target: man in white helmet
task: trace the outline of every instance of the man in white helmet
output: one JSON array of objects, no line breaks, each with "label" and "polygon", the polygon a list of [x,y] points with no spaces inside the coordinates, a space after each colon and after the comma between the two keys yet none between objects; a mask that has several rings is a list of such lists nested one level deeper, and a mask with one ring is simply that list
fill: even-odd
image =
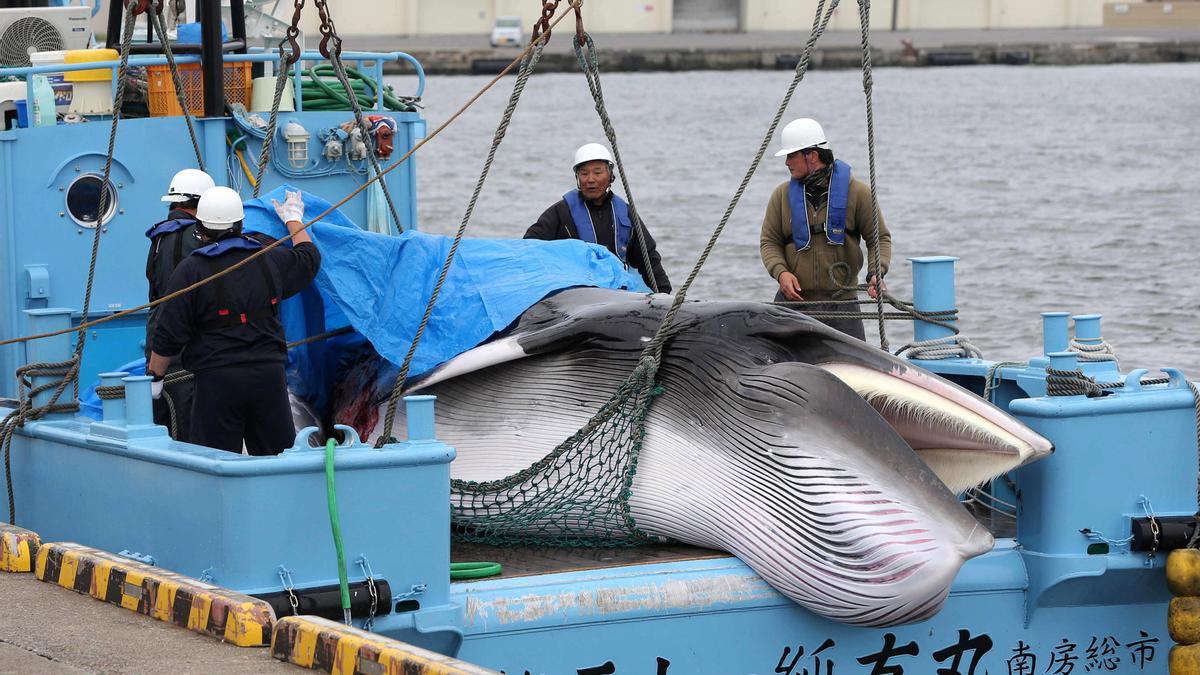
[{"label": "man in white helmet", "polygon": [[[548,240],[569,239],[573,238],[605,246],[628,266],[637,269],[650,289],[663,293],[671,292],[671,284],[662,266],[655,242],[645,227],[635,227],[631,220],[628,204],[610,190],[613,179],[613,157],[606,147],[597,143],[587,143],[575,152],[574,165],[576,188],[568,191],[560,201],[548,208],[526,232],[524,238]],[[649,264],[642,257],[641,235],[645,236],[645,246]]]},{"label": "man in white helmet", "polygon": [[[777,187],[770,197],[761,229],[760,252],[764,266],[779,285],[776,301],[828,301],[853,298],[853,293],[840,290],[840,286],[856,285],[864,263],[863,243],[869,246],[876,231],[869,185],[851,177],[851,166],[835,158],[820,123],[808,118],[800,118],[789,123],[781,133],[782,148],[775,155],[784,157],[791,179]],[[891,236],[880,213],[878,217],[879,269],[868,269],[868,295],[875,297],[889,266],[891,254]],[[858,319],[819,319],[824,323],[854,337],[866,339],[862,321]],[[857,311],[854,305],[828,304],[807,307],[814,311]]]},{"label": "man in white helmet", "polygon": [[[185,169],[176,173],[161,201],[168,204],[167,218],[153,225],[146,233],[150,243],[147,257],[146,268],[150,302],[162,297],[173,272],[182,260],[201,245],[195,234],[196,210],[200,196],[216,184],[207,173],[197,169]],[[190,411],[193,385],[190,379],[171,384],[167,391],[176,408],[176,439],[187,439],[190,426]],[[157,307],[151,309],[147,318],[145,352],[149,359],[156,322]],[[154,421],[169,428],[169,410],[164,399],[154,401]],[[178,361],[173,361],[164,373],[169,374],[181,369]]]},{"label": "man in white helmet", "polygon": [[[278,303],[308,287],[320,267],[320,254],[303,226],[304,206],[300,191],[288,192],[284,203],[273,202],[277,213],[293,236],[291,248],[279,245],[244,266],[161,305],[147,373],[160,381],[171,358],[181,357],[183,367],[196,375],[189,442],[240,453],[244,443],[250,455],[276,454],[291,446],[295,435],[284,372],[287,357],[284,331],[278,313]],[[239,193],[226,187],[213,187],[201,196],[196,214],[202,245],[180,263],[165,290],[167,296],[235,265],[263,248],[259,240],[242,234],[243,206]]]}]

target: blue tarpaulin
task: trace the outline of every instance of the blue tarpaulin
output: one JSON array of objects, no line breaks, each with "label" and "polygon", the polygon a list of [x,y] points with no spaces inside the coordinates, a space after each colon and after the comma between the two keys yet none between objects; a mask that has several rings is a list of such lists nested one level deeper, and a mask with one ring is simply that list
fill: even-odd
[{"label": "blue tarpaulin", "polygon": [[[328,411],[329,397],[343,351],[366,339],[382,357],[399,366],[407,353],[452,242],[448,237],[409,231],[395,237],[363,231],[336,209],[309,230],[322,255],[321,268],[313,286],[282,304],[281,315],[289,343],[352,325],[356,333],[297,347],[289,354],[289,387],[323,414]],[[578,285],[650,292],[636,271],[626,270],[621,261],[604,247],[575,240],[552,241],[492,239],[464,239],[461,243],[409,372],[415,378],[473,347],[512,324],[526,309],[555,291]],[[283,238],[287,233],[272,207],[272,199],[284,201],[285,185],[260,198],[245,203],[245,229]],[[330,203],[314,195],[304,193],[306,223],[330,207]]]}]

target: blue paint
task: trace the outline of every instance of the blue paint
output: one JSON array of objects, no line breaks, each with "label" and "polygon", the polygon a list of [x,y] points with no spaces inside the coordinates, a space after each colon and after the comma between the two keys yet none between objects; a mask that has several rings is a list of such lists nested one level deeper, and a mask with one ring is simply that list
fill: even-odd
[{"label": "blue paint", "polygon": [[1061,352],[1067,350],[1069,344],[1068,323],[1068,312],[1042,312],[1043,324],[1043,353],[1048,355],[1052,352]]},{"label": "blue paint", "polygon": [[1081,342],[1097,344],[1101,341],[1102,337],[1100,324],[1101,322],[1101,315],[1097,314],[1086,314],[1084,315],[1075,315],[1071,317],[1074,323],[1076,340]]},{"label": "blue paint", "polygon": [[[956,309],[954,262],[959,258],[948,256],[911,257],[913,272],[913,298],[914,308],[921,312],[936,312]],[[914,338],[919,341],[948,337],[954,334],[953,330],[945,327],[917,320],[914,324]],[[954,320],[944,322],[954,324]]]},{"label": "blue paint", "polygon": [[[125,424],[126,408],[124,397],[115,399],[101,399],[102,411],[102,421],[108,424],[121,425]],[[100,373],[101,386],[123,386],[123,380],[128,374],[124,372],[114,372],[110,373]]]},{"label": "blue paint", "polygon": [[429,441],[434,440],[434,402],[437,396],[429,395],[412,395],[404,397],[409,441]]}]

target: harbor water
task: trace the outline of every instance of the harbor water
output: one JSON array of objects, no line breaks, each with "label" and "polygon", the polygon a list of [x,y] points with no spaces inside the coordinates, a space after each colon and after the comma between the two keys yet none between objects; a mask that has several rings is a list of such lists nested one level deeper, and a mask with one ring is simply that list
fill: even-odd
[{"label": "harbor water", "polygon": [[[993,360],[1023,359],[1040,352],[1040,310],[1104,314],[1103,337],[1115,346],[1123,368],[1173,366],[1200,375],[1200,292],[1196,285],[1200,198],[1194,183],[1200,173],[1200,64],[1061,67],[979,67],[876,70],[874,80],[874,108],[879,204],[895,241],[889,288],[902,297],[910,297],[908,257],[933,254],[958,255],[958,298],[964,333]],[[604,91],[635,201],[657,244],[673,283],[682,283],[740,183],[790,79],[790,71],[614,73],[603,76]],[[536,74],[530,81],[473,216],[469,237],[517,237],[572,185],[571,157],[578,144],[605,139],[582,74]],[[462,218],[513,83],[509,77],[418,154],[420,228],[451,235]],[[767,196],[787,175],[775,139],[688,297],[714,300],[771,299],[776,287],[759,261],[758,236]],[[783,120],[810,115],[823,123],[837,155],[850,163],[859,179],[868,179],[866,120],[861,72],[811,72],[800,86]],[[490,78],[431,77],[423,104],[432,131]],[[890,321],[887,326],[892,349],[912,339],[911,325]],[[407,88],[409,78],[393,77],[399,91]]]}]

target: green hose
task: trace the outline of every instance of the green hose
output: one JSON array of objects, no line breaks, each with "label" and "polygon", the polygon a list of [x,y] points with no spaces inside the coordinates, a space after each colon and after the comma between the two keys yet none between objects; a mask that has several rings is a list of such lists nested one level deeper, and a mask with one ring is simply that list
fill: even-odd
[{"label": "green hose", "polygon": [[351,625],[350,598],[346,561],[343,542],[340,530],[336,492],[334,466],[334,450],[337,442],[331,438],[326,445],[325,460],[327,495],[331,527],[336,550],[341,600],[344,618],[346,625]]},{"label": "green hose", "polygon": [[[318,64],[304,70],[305,78],[302,82],[301,89],[304,110],[326,111],[351,110],[350,102],[342,85],[338,80],[331,64]],[[353,68],[347,67],[346,74],[360,106],[366,112],[374,108],[379,85],[375,81]],[[384,105],[387,110],[403,112],[412,111],[412,106],[396,97],[390,85],[383,88]]]},{"label": "green hose", "polygon": [[466,580],[483,578],[498,575],[502,573],[502,568],[501,564],[493,562],[460,562],[458,563],[451,563],[450,574],[451,580]]}]

